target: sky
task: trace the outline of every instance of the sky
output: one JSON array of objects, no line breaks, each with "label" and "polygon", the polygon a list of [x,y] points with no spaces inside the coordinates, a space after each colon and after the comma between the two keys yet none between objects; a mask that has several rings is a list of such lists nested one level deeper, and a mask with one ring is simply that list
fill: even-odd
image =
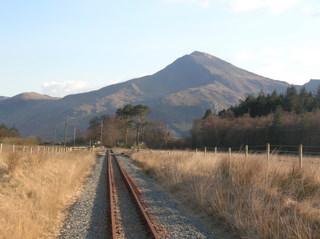
[{"label": "sky", "polygon": [[263,76],[293,84],[303,84],[312,79],[320,79],[320,0],[314,0],[123,0],[119,1],[103,0],[57,0],[53,1],[33,0],[3,0],[0,4],[0,96],[13,96],[23,92],[35,92],[60,97],[70,94],[89,91],[144,75],[153,74],[168,65],[181,56],[199,51],[214,55],[239,67]]}]

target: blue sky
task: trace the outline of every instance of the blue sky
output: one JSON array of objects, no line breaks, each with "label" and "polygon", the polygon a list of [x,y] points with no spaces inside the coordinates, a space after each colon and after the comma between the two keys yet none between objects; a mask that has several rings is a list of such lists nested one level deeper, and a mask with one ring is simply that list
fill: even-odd
[{"label": "blue sky", "polygon": [[59,96],[92,90],[147,74],[152,74],[169,64],[179,57],[197,50],[214,55],[242,68],[264,76],[297,84],[302,84],[312,79],[320,79],[320,0],[134,0],[111,1],[107,0],[57,0],[53,1],[33,0],[3,0],[0,5],[0,79],[1,85],[0,96],[13,96],[20,93],[33,91],[54,96]]}]

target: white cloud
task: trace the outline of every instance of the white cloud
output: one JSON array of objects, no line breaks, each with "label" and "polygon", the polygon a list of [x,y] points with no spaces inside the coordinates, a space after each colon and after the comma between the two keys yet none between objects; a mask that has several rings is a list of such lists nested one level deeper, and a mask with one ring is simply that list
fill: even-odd
[{"label": "white cloud", "polygon": [[320,46],[300,46],[295,48],[282,48],[266,47],[253,52],[243,50],[236,54],[235,53],[234,59],[235,63],[243,68],[263,76],[278,80],[282,80],[294,84],[303,84],[311,79],[320,79],[319,64],[318,57],[320,54]]},{"label": "white cloud", "polygon": [[52,81],[50,82],[44,82],[42,85],[43,93],[44,93],[51,96],[55,96],[62,97],[66,95],[78,93],[87,91],[91,90],[87,82],[83,81],[68,81],[60,82]]},{"label": "white cloud", "polygon": [[235,12],[240,12],[254,10],[261,8],[266,8],[270,9],[273,14],[278,14],[286,10],[299,2],[299,0],[230,0],[230,4],[232,8]]}]

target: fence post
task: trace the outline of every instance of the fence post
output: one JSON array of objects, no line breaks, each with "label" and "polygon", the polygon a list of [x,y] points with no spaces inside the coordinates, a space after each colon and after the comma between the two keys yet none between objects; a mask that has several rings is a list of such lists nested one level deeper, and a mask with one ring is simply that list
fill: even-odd
[{"label": "fence post", "polygon": [[207,152],[207,148],[205,147],[204,147],[204,152],[205,156]]},{"label": "fence post", "polygon": [[267,143],[266,148],[267,158],[267,162],[269,162],[270,156],[270,143]]},{"label": "fence post", "polygon": [[299,146],[299,167],[302,168],[303,164],[303,146],[301,143]]},{"label": "fence post", "polygon": [[245,145],[245,157],[248,158],[248,145]]},{"label": "fence post", "polygon": [[214,151],[216,157],[217,154],[217,147],[214,147]]},{"label": "fence post", "polygon": [[3,146],[1,142],[0,147],[0,153],[2,153],[2,150]]},{"label": "fence post", "polygon": [[232,151],[230,146],[228,149],[229,157],[230,160],[231,158],[231,153]]},{"label": "fence post", "polygon": [[197,155],[198,150],[196,147],[195,152]]},{"label": "fence post", "polygon": [[30,154],[32,154],[33,150],[32,146],[30,149]]},{"label": "fence post", "polygon": [[14,154],[15,150],[15,145],[13,145],[12,147],[12,151]]}]

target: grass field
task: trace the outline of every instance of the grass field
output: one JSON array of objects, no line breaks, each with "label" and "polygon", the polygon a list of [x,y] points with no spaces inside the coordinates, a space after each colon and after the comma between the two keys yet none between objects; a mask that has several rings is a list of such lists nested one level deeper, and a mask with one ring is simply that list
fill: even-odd
[{"label": "grass field", "polygon": [[13,239],[52,238],[58,234],[64,215],[65,210],[74,200],[81,190],[84,181],[86,177],[91,171],[96,157],[94,152],[87,151],[83,152],[35,153],[9,152],[3,151],[0,155],[0,238]]},{"label": "grass field", "polygon": [[274,239],[293,238],[320,238],[320,159],[310,158],[305,158],[303,169],[298,168],[298,158],[272,156],[267,164],[266,155],[251,155],[247,158],[242,154],[234,154],[230,157],[226,154],[196,153],[192,152],[166,151],[150,151],[146,152],[133,153],[133,159],[138,162],[147,173],[155,177],[162,183],[181,196],[185,202],[191,201],[195,205],[207,212],[209,219],[219,218],[227,227],[232,229],[243,238],[270,238]]}]

